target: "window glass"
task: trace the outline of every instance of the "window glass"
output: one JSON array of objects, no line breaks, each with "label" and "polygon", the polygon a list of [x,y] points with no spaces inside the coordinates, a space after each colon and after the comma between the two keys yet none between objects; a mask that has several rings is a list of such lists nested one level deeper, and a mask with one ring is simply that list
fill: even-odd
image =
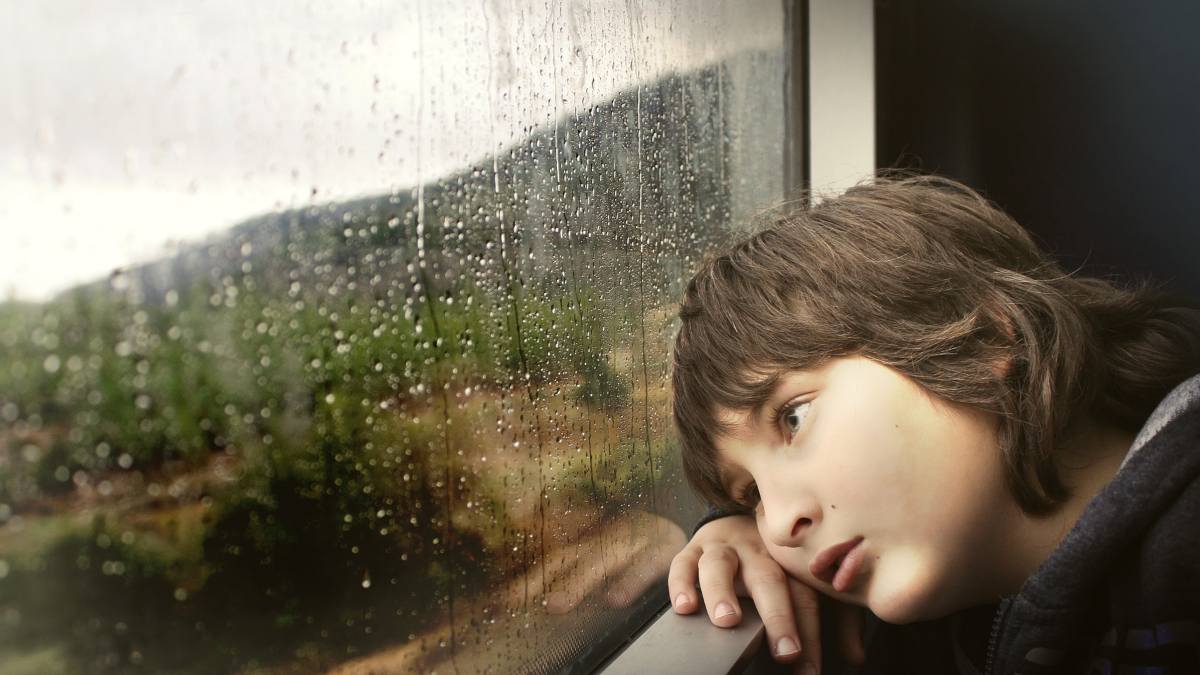
[{"label": "window glass", "polygon": [[528,672],[590,669],[665,599],[657,580],[699,509],[683,484],[670,426],[668,367],[676,304],[693,265],[782,193],[784,20],[778,0],[711,2],[362,2],[49,0],[0,8],[4,97],[0,107],[0,672],[303,672],[317,671]]}]

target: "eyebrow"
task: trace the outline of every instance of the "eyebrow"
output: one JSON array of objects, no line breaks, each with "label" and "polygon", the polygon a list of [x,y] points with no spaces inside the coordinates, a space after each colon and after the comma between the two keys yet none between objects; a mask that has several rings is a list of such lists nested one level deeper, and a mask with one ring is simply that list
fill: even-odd
[{"label": "eyebrow", "polygon": [[[802,371],[783,371],[777,374],[777,379],[769,386],[765,385],[768,380],[761,383],[755,397],[759,401],[750,408],[750,417],[756,425],[762,414],[773,408],[772,404],[779,399],[784,399],[783,393],[786,388],[793,386],[800,386],[814,393],[824,386],[823,380],[812,380],[819,374],[810,369],[797,374]],[[786,400],[780,400],[779,404],[786,403]]]},{"label": "eyebrow", "polygon": [[[764,386],[764,390],[761,394],[761,399],[750,408],[749,413],[749,418],[756,427],[759,420],[766,413],[770,412],[773,407],[771,404],[778,398],[782,398],[782,392],[789,383],[786,375],[780,375],[778,378],[769,388]],[[774,420],[766,420],[770,423]]]}]

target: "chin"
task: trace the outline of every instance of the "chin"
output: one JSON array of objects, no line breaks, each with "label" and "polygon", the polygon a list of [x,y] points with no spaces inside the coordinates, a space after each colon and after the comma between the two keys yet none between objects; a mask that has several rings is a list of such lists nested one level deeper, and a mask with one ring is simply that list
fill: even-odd
[{"label": "chin", "polygon": [[871,612],[884,621],[890,624],[906,624],[933,618],[925,614],[918,605],[913,603],[906,598],[901,598],[893,595],[879,601],[869,600],[867,605]]},{"label": "chin", "polygon": [[939,591],[939,585],[933,575],[920,573],[919,569],[914,569],[905,574],[888,574],[889,570],[877,570],[866,598],[868,609],[883,621],[893,624],[904,624],[937,618],[945,615],[940,601],[944,594]]}]

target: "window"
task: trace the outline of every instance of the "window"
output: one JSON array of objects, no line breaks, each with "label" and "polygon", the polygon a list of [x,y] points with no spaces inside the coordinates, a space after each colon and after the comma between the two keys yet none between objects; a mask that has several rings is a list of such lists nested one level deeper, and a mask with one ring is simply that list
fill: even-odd
[{"label": "window", "polygon": [[355,669],[450,672],[588,669],[666,599],[646,590],[697,516],[672,448],[667,381],[675,305],[693,264],[783,193],[785,18],[778,2],[652,3],[348,3],[74,3],[60,0],[5,7],[0,36],[16,57],[1,64],[11,97],[0,110],[3,249],[0,258],[0,660],[18,673],[138,668],[155,672]]}]

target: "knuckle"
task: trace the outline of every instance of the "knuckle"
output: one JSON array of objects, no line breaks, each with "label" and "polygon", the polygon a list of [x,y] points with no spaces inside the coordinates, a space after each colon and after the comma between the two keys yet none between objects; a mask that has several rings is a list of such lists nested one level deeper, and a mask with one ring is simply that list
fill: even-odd
[{"label": "knuckle", "polygon": [[672,570],[678,567],[686,567],[694,557],[686,548],[673,556],[670,563]]},{"label": "knuckle", "polygon": [[760,617],[765,625],[769,626],[773,626],[777,628],[790,625],[793,619],[791,613],[782,608],[776,609],[760,613]]},{"label": "knuckle", "polygon": [[787,577],[783,571],[777,567],[773,568],[769,568],[756,569],[746,574],[745,579],[747,583],[753,586],[781,586],[785,585]]},{"label": "knuckle", "polygon": [[737,558],[736,554],[732,549],[722,546],[706,549],[701,555],[699,564],[702,566],[708,564],[732,564],[736,562]]},{"label": "knuckle", "polygon": [[776,564],[764,540],[760,536],[756,536],[750,544],[749,548],[754,554],[769,560],[774,564]]},{"label": "knuckle", "polygon": [[794,578],[789,578],[789,587],[794,597],[804,597],[816,600],[820,597],[818,591],[814,588],[803,582]]},{"label": "knuckle", "polygon": [[793,603],[797,611],[808,613],[815,613],[819,610],[820,602],[818,596],[805,594],[799,596],[793,595]]}]

